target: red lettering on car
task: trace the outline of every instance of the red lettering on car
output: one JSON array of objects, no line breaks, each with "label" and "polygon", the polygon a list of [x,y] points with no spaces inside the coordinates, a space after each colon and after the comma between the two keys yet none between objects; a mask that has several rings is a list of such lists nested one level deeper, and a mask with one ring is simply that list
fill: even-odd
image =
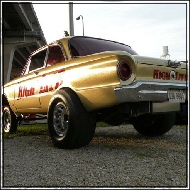
[{"label": "red lettering on car", "polygon": [[21,86],[19,87],[18,98],[32,96],[30,95],[34,95],[35,88],[33,87],[32,87],[29,89],[28,90],[26,86],[22,87],[24,86]]},{"label": "red lettering on car", "polygon": [[175,72],[173,71],[175,75],[175,78],[171,78],[171,74],[170,72],[166,72],[158,70],[154,70],[153,77],[155,79],[159,79],[168,80],[172,79],[177,80],[185,81],[187,80],[187,76],[186,74],[182,74],[178,72]]}]

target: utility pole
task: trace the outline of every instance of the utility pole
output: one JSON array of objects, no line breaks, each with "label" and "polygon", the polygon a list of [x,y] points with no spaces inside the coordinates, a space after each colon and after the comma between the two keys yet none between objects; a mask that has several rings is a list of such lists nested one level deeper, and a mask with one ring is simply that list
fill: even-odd
[{"label": "utility pole", "polygon": [[73,16],[73,2],[69,2],[69,29],[70,31],[69,32],[70,36],[74,36],[74,29]]}]

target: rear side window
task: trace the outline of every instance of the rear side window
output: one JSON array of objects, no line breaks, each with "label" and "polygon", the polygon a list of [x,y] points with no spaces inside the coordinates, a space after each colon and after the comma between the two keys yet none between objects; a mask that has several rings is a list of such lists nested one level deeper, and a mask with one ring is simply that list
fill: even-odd
[{"label": "rear side window", "polygon": [[47,66],[49,66],[59,63],[63,61],[65,61],[65,59],[62,51],[60,47],[58,46],[50,46],[49,48],[49,52],[47,62]]},{"label": "rear side window", "polygon": [[125,51],[131,54],[132,55],[138,55],[130,46],[117,42],[101,39],[96,38],[82,37],[74,37],[69,40],[70,45],[70,48],[71,54],[73,57],[90,55],[91,54],[98,53],[106,51]]}]

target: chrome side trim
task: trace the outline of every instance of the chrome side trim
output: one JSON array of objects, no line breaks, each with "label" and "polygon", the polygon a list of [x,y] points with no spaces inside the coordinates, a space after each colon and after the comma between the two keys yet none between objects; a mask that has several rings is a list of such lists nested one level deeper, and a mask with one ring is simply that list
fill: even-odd
[{"label": "chrome side trim", "polygon": [[163,102],[168,101],[168,90],[171,89],[176,89],[183,90],[186,95],[186,92],[187,88],[186,84],[161,82],[140,81],[139,81],[131,85],[125,86],[117,87],[114,89],[117,100],[121,103],[124,102],[135,102],[144,101]]},{"label": "chrome side trim", "polygon": [[146,94],[157,93],[159,94],[160,93],[167,93],[167,91],[160,91],[146,90],[142,90],[138,92],[144,94],[142,93]]}]

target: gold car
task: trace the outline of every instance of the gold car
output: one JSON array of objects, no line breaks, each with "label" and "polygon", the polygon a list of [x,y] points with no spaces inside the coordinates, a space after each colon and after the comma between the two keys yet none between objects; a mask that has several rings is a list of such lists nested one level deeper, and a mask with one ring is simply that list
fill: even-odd
[{"label": "gold car", "polygon": [[11,133],[15,132],[17,129],[19,118],[27,114],[42,114],[47,115],[48,126],[50,135],[54,145],[61,148],[77,148],[86,145],[92,140],[95,130],[96,122],[103,121],[111,125],[119,125],[125,122],[131,123],[140,134],[150,136],[155,136],[164,134],[170,130],[174,124],[175,120],[175,113],[179,111],[181,104],[187,100],[187,80],[186,63],[158,58],[147,57],[138,55],[130,46],[120,43],[103,39],[82,36],[75,36],[73,37],[66,37],[44,46],[32,53],[28,59],[20,77],[17,78],[4,85],[3,104],[3,124],[4,132]]}]

